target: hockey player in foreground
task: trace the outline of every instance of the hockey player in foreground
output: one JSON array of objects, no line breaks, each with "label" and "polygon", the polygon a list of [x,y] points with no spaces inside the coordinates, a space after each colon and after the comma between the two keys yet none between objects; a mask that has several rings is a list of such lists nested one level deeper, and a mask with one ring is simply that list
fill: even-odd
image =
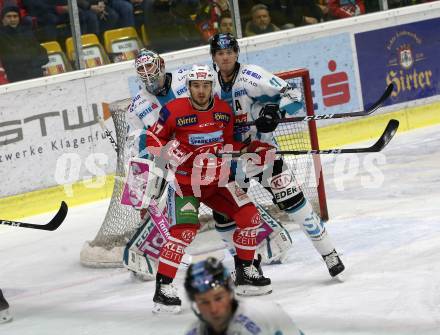
[{"label": "hockey player in foreground", "polygon": [[[302,95],[299,90],[291,87],[287,82],[256,65],[239,64],[239,44],[232,34],[216,34],[210,42],[210,51],[215,68],[218,67],[218,85],[216,85],[216,93],[220,98],[229,102],[235,114],[236,122],[243,122],[256,120],[256,127],[240,127],[235,133],[235,139],[246,143],[257,139],[270,146],[277,144],[272,133],[277,125],[273,120],[292,115],[302,108]],[[245,167],[245,182],[250,178],[254,178],[273,195],[274,201],[282,211],[287,212],[289,218],[300,225],[326,263],[329,273],[333,277],[342,272],[345,268],[329,237],[322,221],[304,195],[291,172],[281,158],[276,160],[272,166],[263,168],[250,164]],[[235,223],[219,214],[214,216],[218,230],[222,230],[225,235],[233,233]]]},{"label": "hockey player in foreground", "polygon": [[192,304],[192,309],[198,318],[184,334],[189,335],[203,335],[207,334],[240,335],[258,334],[271,335],[303,335],[285,311],[277,304],[266,301],[262,302],[250,301],[239,301],[235,299],[234,290],[231,278],[226,268],[216,259],[211,257],[206,260],[190,265],[187,271],[184,284],[187,295]]},{"label": "hockey player in foreground", "polygon": [[[145,84],[133,99],[127,111],[126,119],[128,124],[127,134],[127,147],[131,157],[148,158],[148,153],[145,146],[145,130],[152,126],[158,119],[159,112],[163,105],[179,97],[187,97],[186,78],[187,70],[181,69],[166,73],[164,60],[154,51],[142,49],[136,58],[134,65],[139,78]],[[123,264],[128,269],[137,277],[143,280],[153,280],[156,272],[156,259],[148,256],[140,246],[144,246],[148,240],[157,241],[156,237],[152,237],[154,224],[144,209],[142,215],[143,223],[128,243],[124,251]],[[261,241],[257,249],[258,254],[262,256],[266,263],[276,262],[285,257],[292,243],[289,233],[276,221],[264,214],[266,221],[272,229],[271,233]],[[220,232],[223,238],[227,238],[226,242],[230,250],[235,256],[235,248],[233,247],[232,234],[225,235]],[[254,262],[259,267],[259,259]]]},{"label": "hockey player in foreground", "polygon": [[[169,205],[168,212],[170,223],[168,242],[161,248],[157,273],[153,312],[178,313],[181,309],[181,302],[172,283],[186,249],[194,239],[200,226],[198,217],[200,201],[214,210],[234,219],[236,223],[233,239],[237,256],[235,283],[239,291],[253,291],[257,294],[266,294],[271,292],[271,281],[263,276],[262,271],[257,270],[253,263],[257,240],[258,229],[261,224],[261,217],[255,206],[245,192],[241,190],[235,182],[228,182],[230,168],[226,161],[215,156],[226,147],[247,152],[255,152],[262,156],[266,156],[268,147],[259,147],[259,141],[251,142],[246,148],[242,143],[233,141],[233,132],[234,116],[228,104],[213,95],[214,76],[208,66],[193,66],[186,79],[189,97],[177,99],[167,104],[161,109],[158,121],[146,132],[148,151],[154,155],[156,165],[166,164],[169,173],[173,173],[175,178],[175,194],[169,194]],[[161,183],[153,182],[149,179],[147,186],[149,195],[157,199],[162,191],[153,187]],[[165,177],[158,174],[157,178]]]},{"label": "hockey player in foreground", "polygon": [[0,324],[8,322],[12,320],[12,317],[9,311],[9,305],[8,303],[4,297],[1,288],[0,290]]}]

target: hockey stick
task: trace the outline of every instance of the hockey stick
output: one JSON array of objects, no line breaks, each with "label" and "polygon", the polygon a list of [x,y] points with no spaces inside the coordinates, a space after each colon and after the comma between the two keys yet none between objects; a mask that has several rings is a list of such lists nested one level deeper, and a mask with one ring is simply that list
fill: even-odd
[{"label": "hockey stick", "polygon": [[51,231],[55,230],[61,225],[64,220],[66,216],[68,211],[68,206],[63,200],[59,209],[57,213],[49,223],[42,225],[27,223],[15,221],[7,220],[0,220],[0,224],[18,227],[36,229]]},{"label": "hockey stick", "polygon": [[[320,120],[340,118],[351,117],[356,117],[367,116],[375,112],[379,108],[380,108],[385,101],[391,94],[394,88],[393,82],[387,86],[387,88],[380,98],[370,107],[366,111],[344,113],[330,114],[303,116],[285,118],[272,121],[277,123],[277,124],[294,122],[298,122],[316,120]],[[249,121],[247,122],[239,123],[235,123],[234,126],[237,127],[254,126],[256,121]]]},{"label": "hockey stick", "polygon": [[[333,149],[317,150],[286,150],[276,151],[275,154],[280,155],[294,155],[317,154],[334,154],[357,153],[361,153],[378,152],[382,150],[391,140],[397,131],[399,124],[399,120],[391,119],[388,123],[384,131],[378,140],[372,146],[364,148]],[[238,157],[247,153],[235,152],[226,152],[218,154],[222,156],[226,155],[230,155],[233,157]]]},{"label": "hockey stick", "polygon": [[104,120],[100,117],[99,116],[97,121],[98,121],[107,138],[108,138],[113,147],[117,154],[119,150],[119,148],[116,142],[111,134],[111,132],[106,126]]}]

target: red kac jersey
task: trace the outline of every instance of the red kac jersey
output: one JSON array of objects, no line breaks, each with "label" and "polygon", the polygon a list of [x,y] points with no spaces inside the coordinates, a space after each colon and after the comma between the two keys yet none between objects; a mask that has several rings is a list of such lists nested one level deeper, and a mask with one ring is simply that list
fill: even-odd
[{"label": "red kac jersey", "polygon": [[228,103],[215,96],[213,103],[209,109],[202,111],[195,109],[192,105],[189,98],[178,98],[162,107],[159,115],[159,119],[147,132],[146,143],[148,147],[163,147],[171,140],[175,139],[179,142],[178,149],[186,155],[191,154],[189,158],[176,168],[175,173],[179,183],[186,185],[191,185],[191,178],[196,173],[200,178],[194,179],[196,182],[205,179],[212,183],[218,181],[221,167],[224,162],[221,158],[213,155],[223,149],[225,144],[230,144],[233,146],[229,150],[239,150],[244,144],[234,141],[233,136],[234,115]]}]

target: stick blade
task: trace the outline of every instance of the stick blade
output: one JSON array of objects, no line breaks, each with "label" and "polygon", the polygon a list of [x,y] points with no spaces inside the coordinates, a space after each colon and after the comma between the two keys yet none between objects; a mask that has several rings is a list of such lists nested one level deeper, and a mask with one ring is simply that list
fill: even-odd
[{"label": "stick blade", "polygon": [[371,107],[367,109],[367,114],[370,114],[374,112],[380,107],[381,107],[385,100],[389,98],[394,89],[394,84],[392,83],[390,83],[383,94],[382,95]]},{"label": "stick blade", "polygon": [[68,207],[67,205],[63,200],[59,209],[57,213],[50,222],[46,225],[45,226],[45,230],[53,231],[57,229],[62,223],[66,217],[68,212]]},{"label": "stick blade", "polygon": [[379,139],[371,148],[371,152],[378,152],[388,145],[388,144],[397,132],[399,125],[399,121],[395,119],[391,119],[387,125],[383,133]]}]

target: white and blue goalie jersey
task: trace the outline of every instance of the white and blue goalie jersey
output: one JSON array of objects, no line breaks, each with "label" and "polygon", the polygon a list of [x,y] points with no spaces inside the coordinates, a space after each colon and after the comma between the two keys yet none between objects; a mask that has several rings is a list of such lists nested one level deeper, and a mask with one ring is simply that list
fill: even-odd
[{"label": "white and blue goalie jersey", "polygon": [[186,79],[187,70],[183,69],[179,69],[166,74],[167,76],[171,76],[171,87],[165,95],[155,95],[150,93],[143,88],[133,97],[131,103],[128,108],[126,116],[127,125],[127,148],[129,151],[131,156],[145,157],[146,153],[145,149],[146,145],[144,131],[154,124],[158,120],[159,112],[163,106],[174,99],[187,96]]}]

